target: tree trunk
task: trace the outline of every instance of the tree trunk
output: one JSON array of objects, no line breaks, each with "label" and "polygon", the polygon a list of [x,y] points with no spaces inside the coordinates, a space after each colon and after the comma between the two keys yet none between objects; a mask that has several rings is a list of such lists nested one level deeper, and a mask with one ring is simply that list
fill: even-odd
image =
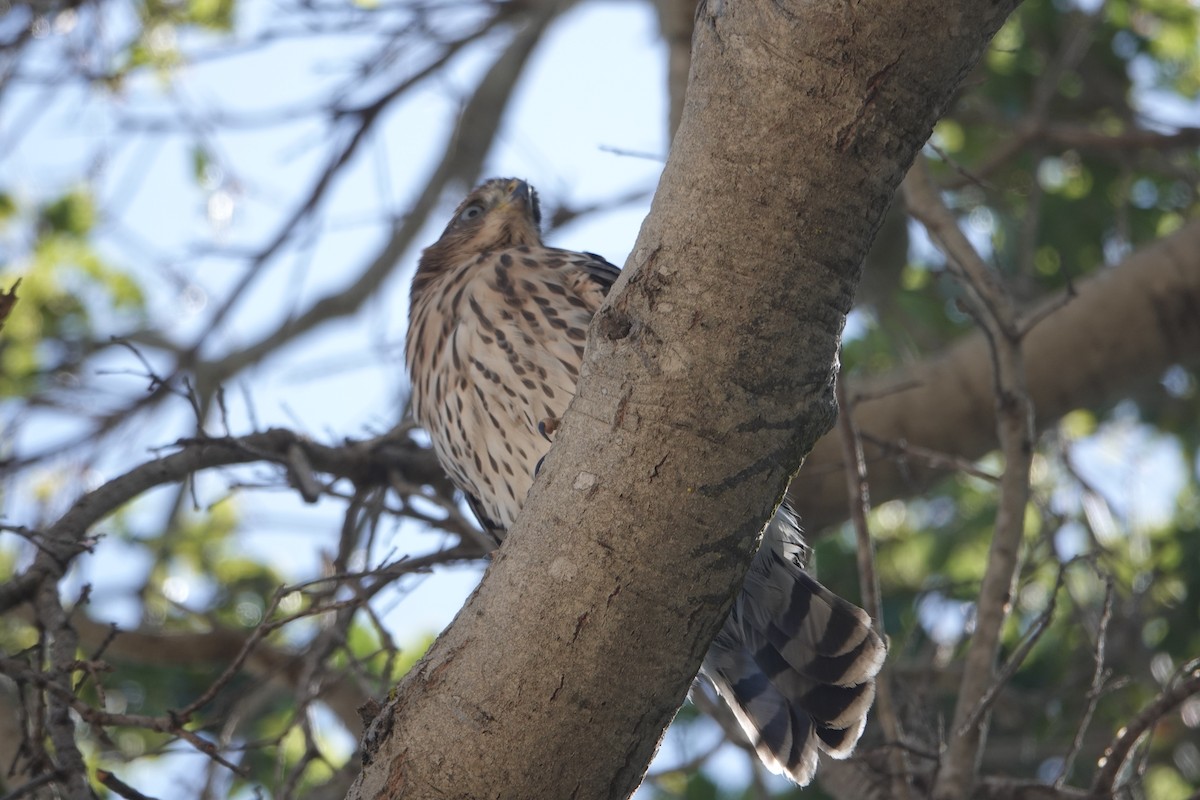
[{"label": "tree trunk", "polygon": [[684,115],[656,196],[618,289],[593,324],[578,394],[523,513],[468,604],[373,722],[364,740],[364,768],[349,798],[621,798],[635,790],[744,574],[760,530],[809,447],[832,426],[838,343],[864,254],[889,200],[956,86],[1015,4],[1011,2],[783,3],[760,0],[711,0],[699,10]]}]

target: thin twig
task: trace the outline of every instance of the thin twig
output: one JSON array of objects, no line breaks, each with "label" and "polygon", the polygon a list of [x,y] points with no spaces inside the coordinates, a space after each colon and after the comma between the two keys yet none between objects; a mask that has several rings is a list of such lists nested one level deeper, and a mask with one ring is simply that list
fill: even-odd
[{"label": "thin twig", "polygon": [[1064,758],[1058,775],[1053,784],[1056,788],[1062,788],[1072,772],[1075,760],[1082,747],[1084,738],[1100,698],[1103,694],[1108,672],[1105,667],[1106,655],[1107,631],[1112,615],[1114,592],[1114,583],[1111,576],[1106,576],[1106,585],[1105,598],[1098,626],[1094,655],[1095,666],[1092,680],[1087,697],[1087,704],[1070,747]]},{"label": "thin twig", "polygon": [[966,474],[993,484],[999,483],[1000,477],[980,468],[972,462],[955,454],[943,452],[911,443],[905,440],[891,440],[860,431],[860,438],[879,447],[884,451],[884,458],[892,457],[896,454],[913,457],[925,462],[927,466],[937,469],[947,469]]},{"label": "thin twig", "polygon": [[1117,779],[1131,752],[1143,735],[1161,718],[1190,697],[1200,693],[1200,658],[1189,663],[1185,668],[1186,679],[1173,681],[1166,687],[1128,723],[1121,729],[1102,755],[1091,789],[1093,797],[1112,797]]},{"label": "thin twig", "polygon": [[390,469],[407,474],[412,486],[444,481],[444,474],[431,453],[409,441],[385,437],[375,441],[348,443],[339,448],[321,445],[289,430],[274,429],[241,437],[187,439],[177,442],[180,451],[139,466],[84,495],[57,521],[44,531],[43,548],[26,571],[0,586],[0,612],[31,598],[44,577],[60,578],[75,557],[92,546],[87,534],[93,525],[139,495],[157,486],[182,481],[197,472],[212,468],[260,461],[283,464],[292,446],[301,446],[314,469],[358,482],[384,482]]},{"label": "thin twig", "polygon": [[96,772],[97,780],[108,789],[120,797],[130,800],[153,800],[155,799],[140,792],[127,784],[123,782],[110,772],[99,768]]},{"label": "thin twig", "polygon": [[1062,564],[1059,569],[1056,582],[1046,607],[1037,619],[1013,654],[1008,660],[986,692],[957,731],[957,735],[964,735],[979,722],[992,706],[1002,690],[1019,668],[1045,631],[1052,619],[1057,607],[1057,596],[1064,583],[1067,564]]},{"label": "thin twig", "polygon": [[886,399],[910,390],[922,388],[922,382],[917,379],[907,379],[902,381],[891,382],[881,386],[873,386],[868,389],[860,388],[849,397],[850,402],[855,405],[873,401]]},{"label": "thin twig", "polygon": [[39,789],[49,784],[60,780],[63,776],[63,772],[59,770],[43,773],[0,797],[0,800],[19,800],[20,798],[32,795]]},{"label": "thin twig", "polygon": [[[852,408],[847,398],[843,379],[840,375],[835,388],[840,411],[838,422],[845,462],[850,514],[856,535],[858,572],[863,604],[873,619],[875,628],[880,637],[886,642],[886,632],[884,628],[882,598],[868,524],[870,504],[867,471],[860,437],[853,421]],[[886,741],[890,743],[900,743],[903,739],[899,720],[889,682],[890,672],[885,664],[877,678],[875,707]],[[911,771],[902,748],[891,748],[888,753],[892,797],[898,800],[907,800],[910,796],[908,778]]]}]

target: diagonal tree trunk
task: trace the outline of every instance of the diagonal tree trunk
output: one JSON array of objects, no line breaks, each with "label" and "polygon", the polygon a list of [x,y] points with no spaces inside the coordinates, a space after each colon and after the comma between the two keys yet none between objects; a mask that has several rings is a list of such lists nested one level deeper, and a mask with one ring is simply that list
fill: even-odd
[{"label": "diagonal tree trunk", "polygon": [[518,523],[458,618],[396,691],[364,737],[364,767],[350,798],[621,798],[635,790],[739,584],[761,529],[804,455],[833,422],[837,347],[863,258],[892,194],[956,87],[1013,7],[1013,2],[788,3],[759,0],[710,0],[699,9],[683,117],[651,211],[617,290],[593,325],[578,395]]}]

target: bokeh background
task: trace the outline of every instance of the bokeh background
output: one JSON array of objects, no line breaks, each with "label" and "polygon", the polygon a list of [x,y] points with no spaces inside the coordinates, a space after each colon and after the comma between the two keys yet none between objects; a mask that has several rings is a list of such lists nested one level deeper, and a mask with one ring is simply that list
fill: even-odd
[{"label": "bokeh background", "polygon": [[[388,0],[72,0],[7,6],[0,20],[0,291],[22,280],[0,339],[0,578],[21,574],[37,551],[37,535],[85,493],[188,440],[286,427],[329,446],[384,434],[404,420],[408,390],[403,362],[408,283],[421,247],[435,240],[458,199],[483,176],[525,177],[541,193],[549,243],[625,261],[668,152],[691,11],[675,2]],[[363,698],[382,697],[461,606],[487,562],[462,548],[461,510],[447,486],[398,483],[366,493],[332,478],[307,503],[276,463],[214,470],[139,495],[93,529],[94,544],[58,583],[80,629],[84,650],[112,669],[79,684],[82,700],[108,712],[160,718],[200,696],[264,621],[282,621],[263,641],[296,670],[249,662],[189,726],[240,769],[229,770],[167,730],[79,721],[77,735],[87,761],[155,797],[340,797],[356,766],[356,720],[325,693],[341,682]],[[1119,729],[1200,654],[1200,497],[1197,493],[1197,339],[1189,340],[1149,379],[1114,372],[1064,416],[1040,420],[1021,580],[1004,645],[1010,656],[1045,614],[1044,629],[1005,689],[984,756],[984,773],[1021,781],[1088,786],[1097,758]],[[925,151],[961,224],[1025,309],[1123,263],[1135,252],[1200,225],[1200,3],[1177,0],[1029,0],[1003,28]],[[987,454],[881,504],[871,515],[892,654],[889,668],[915,773],[929,769],[944,731],[995,516],[999,457]],[[845,335],[845,375],[904,374],[975,330],[940,255],[898,202],[883,226]],[[638,797],[730,798],[802,795],[758,766],[701,693],[674,723]],[[1200,698],[1192,696],[1156,721],[1124,783],[1125,796],[1177,800],[1200,795]],[[14,663],[40,661],[37,618],[19,607],[0,620],[0,716],[22,722],[0,727],[0,787],[13,792],[38,772],[21,747],[38,693],[17,687]],[[855,597],[854,535],[844,521],[811,530],[822,581]],[[273,609],[275,591],[333,574],[352,577],[290,590]],[[228,647],[177,655],[219,637]],[[847,796],[818,784],[802,797]],[[1200,273],[1195,251],[1176,269]],[[371,571],[388,563],[393,571],[372,584]],[[111,637],[111,624],[140,638]],[[882,740],[869,728],[865,753]]]}]

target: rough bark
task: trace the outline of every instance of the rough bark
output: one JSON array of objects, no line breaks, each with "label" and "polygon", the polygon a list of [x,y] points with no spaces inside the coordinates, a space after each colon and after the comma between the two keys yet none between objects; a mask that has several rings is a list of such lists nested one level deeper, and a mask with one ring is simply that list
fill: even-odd
[{"label": "rough bark", "polygon": [[[1047,309],[1062,305],[1039,322],[1021,341],[1037,422],[1044,429],[1075,408],[1103,409],[1138,386],[1157,380],[1170,365],[1200,363],[1200,221],[1192,221],[1178,231],[1139,250],[1118,265],[1080,283],[1073,299],[1056,298],[1046,302]],[[873,503],[914,495],[948,472],[948,464],[939,469],[920,457],[898,458],[876,442],[901,443],[973,460],[996,448],[992,360],[982,332],[965,337],[940,356],[886,374],[848,384],[849,395],[864,397],[855,405],[855,421],[864,436]],[[840,522],[848,516],[843,461],[839,438],[834,434],[819,441],[790,489],[790,496],[810,533]]]},{"label": "rough bark", "polygon": [[831,427],[838,342],[864,253],[897,185],[953,91],[1014,4],[977,1],[843,4],[713,0],[699,10],[684,115],[653,205],[617,291],[593,324],[579,392],[523,514],[464,609],[377,717],[364,739],[364,768],[349,798],[625,797],[635,789],[744,573],[761,526],[774,508],[805,451]]}]

